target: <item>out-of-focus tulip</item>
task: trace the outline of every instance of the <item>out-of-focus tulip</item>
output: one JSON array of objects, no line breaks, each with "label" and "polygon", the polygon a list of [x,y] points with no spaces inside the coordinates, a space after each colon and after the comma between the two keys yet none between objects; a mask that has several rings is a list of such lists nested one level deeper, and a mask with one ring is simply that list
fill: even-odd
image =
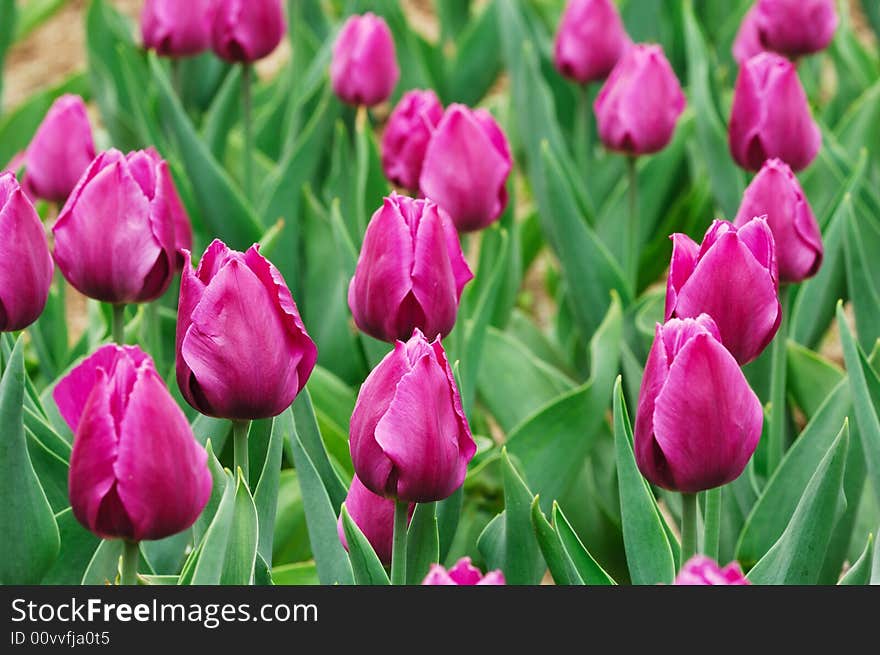
[{"label": "out-of-focus tulip", "polygon": [[801,170],[810,164],[817,154],[821,144],[821,132],[811,116],[805,93],[792,63],[780,55],[768,51],[753,57],[740,67],[735,87],[729,127],[729,145],[733,158],[744,169],[758,171],[766,160],[772,158],[782,159],[794,170]]},{"label": "out-of-focus tulip", "polygon": [[176,366],[178,384],[186,401],[201,413],[217,417],[241,420],[259,419],[278,415],[289,407],[309,378],[317,359],[317,348],[306,331],[289,290],[279,271],[259,253],[257,244],[244,253],[229,249],[222,241],[214,240],[202,257],[197,270],[193,271],[189,252],[184,253],[186,263],[182,274],[176,340],[177,345]]},{"label": "out-of-focus tulip", "polygon": [[726,221],[715,221],[705,234],[702,244],[697,244],[685,234],[672,234],[673,250],[667,286],[665,318],[694,318],[703,313],[709,314],[717,325],[721,340],[742,366],[755,359],[773,339],[781,320],[781,308],[778,298],[778,273],[773,236],[765,218],[759,217],[750,220],[738,228]]},{"label": "out-of-focus tulip", "polygon": [[420,191],[448,212],[459,231],[468,232],[485,228],[499,217],[506,207],[508,199],[506,183],[512,164],[510,149],[505,135],[489,112],[481,109],[473,110],[462,104],[452,104],[446,110],[428,146],[420,179]]},{"label": "out-of-focus tulip", "polygon": [[427,147],[433,132],[443,116],[443,107],[433,90],[414,90],[406,92],[390,115],[382,137],[381,148],[382,164],[385,175],[394,185],[413,191],[417,190]]},{"label": "out-of-focus tulip", "polygon": [[686,105],[686,100],[676,76],[664,54],[662,46],[638,44],[627,49],[598,94],[594,106],[599,136],[607,148],[632,155],[641,155],[656,152],[665,147],[671,139],[679,117]]},{"label": "out-of-focus tulip", "polygon": [[359,392],[350,425],[350,449],[356,473],[365,486],[375,494],[410,502],[431,502],[447,498],[464,482],[467,466],[477,449],[462,409],[459,393],[444,350],[439,340],[429,343],[417,329],[408,343],[398,341],[393,349],[367,377]]},{"label": "out-of-focus tulip", "polygon": [[333,90],[342,101],[351,105],[373,106],[389,99],[400,76],[392,33],[383,18],[369,13],[349,17],[343,26],[334,45],[330,73]]},{"label": "out-of-focus tulip", "polygon": [[69,493],[74,515],[87,529],[104,538],[121,538],[131,541],[161,539],[186,529],[192,525],[207,503],[212,489],[212,479],[206,463],[207,453],[196,440],[185,416],[169,393],[148,355],[138,348],[106,345],[86,359],[57,384],[53,394],[61,414],[75,435],[70,461]]},{"label": "out-of-focus tulip", "polygon": [[779,275],[781,282],[799,282],[814,275],[819,270],[823,255],[823,247],[820,229],[809,204],[797,179],[788,165],[778,159],[772,159],[767,161],[746,189],[734,223],[737,227],[741,227],[755,216],[765,216],[774,238]]},{"label": "out-of-focus tulip", "polygon": [[13,172],[0,173],[0,332],[21,330],[36,321],[45,307],[53,274],[53,265],[46,236],[39,216],[21,188]]},{"label": "out-of-focus tulip", "polygon": [[823,50],[831,42],[838,24],[838,18],[835,7],[835,0],[757,0],[755,8],[761,39],[766,48],[794,58]]},{"label": "out-of-focus tulip", "polygon": [[554,51],[555,66],[563,76],[582,84],[603,79],[609,74],[624,52],[631,43],[619,14],[612,0],[569,0],[561,19],[556,36]]},{"label": "out-of-focus tulip", "polygon": [[767,49],[763,44],[758,23],[757,7],[753,4],[745,15],[741,23],[733,44],[732,51],[735,60],[739,65],[743,65],[747,60]]},{"label": "out-of-focus tulip", "polygon": [[690,586],[705,585],[749,585],[750,583],[745,577],[738,562],[734,561],[722,568],[711,558],[701,555],[695,555],[684,565],[674,581],[674,585]]},{"label": "out-of-focus tulip", "polygon": [[161,56],[185,57],[194,55],[208,49],[211,43],[211,10],[214,0],[146,0],[141,15],[141,31],[144,47],[155,50]]},{"label": "out-of-focus tulip", "polygon": [[473,566],[469,557],[462,557],[448,572],[441,564],[433,564],[421,585],[430,586],[472,586],[476,585],[491,586],[500,586],[506,584],[505,578],[501,570],[490,571],[484,575],[479,569]]},{"label": "out-of-focus tulip", "polygon": [[391,194],[374,214],[367,228],[357,266],[348,290],[348,302],[356,324],[364,332],[378,339],[390,342],[409,338],[416,327],[429,337],[445,337],[454,327],[462,289],[473,277],[461,249],[458,235],[448,215],[432,201]]},{"label": "out-of-focus tulip", "polygon": [[[355,474],[352,481],[344,503],[349,515],[367,539],[382,562],[387,565],[391,563],[393,547],[393,528],[395,504],[393,500],[376,495],[365,487]],[[345,535],[341,515],[337,524],[338,536],[347,551],[349,547]],[[410,518],[416,505],[411,505],[409,511]]]},{"label": "out-of-focus tulip", "polygon": [[232,62],[250,63],[263,58],[270,54],[280,43],[286,31],[286,24],[283,7],[280,0],[213,0],[211,23],[211,47],[220,58]]},{"label": "out-of-focus tulip", "polygon": [[634,440],[635,457],[642,474],[652,483],[674,491],[693,493],[726,484],[740,475],[754,451],[761,436],[763,415],[760,401],[748,384],[737,362],[719,340],[719,331],[711,317],[704,314],[694,319],[672,319],[656,327],[655,339],[648,357],[640,390]]}]

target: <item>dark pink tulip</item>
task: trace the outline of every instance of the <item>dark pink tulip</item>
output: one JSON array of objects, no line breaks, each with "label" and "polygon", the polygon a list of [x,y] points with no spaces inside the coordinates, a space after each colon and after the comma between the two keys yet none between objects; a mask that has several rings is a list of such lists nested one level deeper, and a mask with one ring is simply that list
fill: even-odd
[{"label": "dark pink tulip", "polygon": [[211,24],[211,48],[220,58],[232,62],[250,63],[268,56],[280,43],[287,29],[283,8],[280,0],[213,0]]},{"label": "dark pink tulip", "polygon": [[[372,546],[376,554],[383,563],[387,565],[391,563],[393,546],[393,528],[395,504],[393,500],[376,495],[365,487],[355,474],[352,481],[344,503],[350,516]],[[337,524],[338,536],[347,551],[349,549],[343,526],[341,515]],[[410,518],[416,505],[411,505],[409,512]]]},{"label": "dark pink tulip", "polygon": [[606,78],[631,43],[619,14],[612,0],[569,0],[561,19],[556,36],[554,51],[555,66],[562,75],[578,83],[584,84]]},{"label": "dark pink tulip", "polygon": [[475,231],[486,227],[497,219],[506,207],[508,199],[506,184],[512,165],[510,150],[506,137],[490,113],[481,109],[473,110],[462,104],[452,104],[446,110],[428,146],[419,184],[422,194],[436,202],[449,213],[457,229],[462,232]]},{"label": "dark pink tulip", "polygon": [[348,18],[342,28],[334,45],[330,73],[333,90],[342,101],[351,105],[374,106],[386,100],[391,96],[400,76],[392,33],[383,18],[369,12],[362,15],[354,15]]},{"label": "dark pink tulip", "polygon": [[735,61],[742,66],[747,60],[756,55],[767,50],[762,41],[759,26],[757,20],[757,8],[754,4],[746,13],[741,23],[733,44],[732,50]]},{"label": "dark pink tulip", "polygon": [[665,488],[686,493],[694,493],[726,484],[740,475],[754,451],[761,436],[763,415],[761,403],[747,382],[737,362],[719,340],[719,331],[711,317],[703,314],[694,319],[672,319],[656,327],[655,339],[648,357],[640,390],[634,438],[634,450],[639,469],[650,482]]},{"label": "dark pink tulip", "polygon": [[662,47],[658,45],[637,44],[627,50],[613,70],[597,96],[594,106],[599,136],[607,148],[632,155],[639,155],[657,152],[666,146],[672,138],[678,119],[685,107],[686,100],[676,76],[664,54]]},{"label": "dark pink tulip", "polygon": [[749,581],[745,578],[738,562],[732,562],[722,568],[711,558],[701,555],[696,555],[685,564],[677,576],[673,584],[685,586],[710,585],[750,585]]},{"label": "dark pink tulip", "polygon": [[406,92],[390,115],[382,137],[381,148],[382,164],[385,175],[396,186],[413,191],[417,190],[427,147],[433,132],[443,117],[443,107],[433,90],[414,90]]},{"label": "dark pink tulip", "polygon": [[266,418],[279,414],[289,407],[309,378],[317,359],[317,348],[306,331],[289,290],[279,271],[259,253],[257,244],[244,253],[229,249],[222,241],[214,240],[202,257],[197,270],[193,273],[189,251],[184,253],[186,262],[182,274],[178,316],[176,370],[179,387],[186,401],[200,412],[211,416],[242,420]]},{"label": "dark pink tulip", "polygon": [[146,0],[141,15],[141,30],[144,47],[155,50],[161,56],[185,57],[194,55],[208,49],[211,43],[211,9],[214,0]]},{"label": "dark pink tulip", "polygon": [[362,331],[378,339],[390,342],[407,339],[416,327],[430,337],[444,337],[454,328],[460,296],[464,287],[473,277],[461,249],[458,235],[449,216],[432,201],[392,194],[374,214],[367,228],[357,266],[348,290],[348,302],[356,324]]},{"label": "dark pink tulip", "polygon": [[107,345],[98,350],[70,372],[55,388],[53,395],[62,416],[75,434],[69,472],[69,493],[74,515],[88,529],[103,538],[121,538],[131,541],[160,539],[177,533],[191,526],[204,508],[211,493],[212,479],[206,464],[207,453],[196,440],[185,416],[169,393],[148,355],[138,348]]},{"label": "dark pink tulip", "polygon": [[755,216],[765,216],[774,238],[780,281],[785,282],[800,282],[816,274],[822,262],[823,248],[821,233],[811,208],[797,179],[788,165],[778,159],[772,159],[767,161],[746,189],[734,223],[737,227],[741,227]]},{"label": "dark pink tulip", "polygon": [[448,571],[440,564],[433,564],[421,585],[430,586],[472,586],[476,585],[491,586],[500,586],[506,584],[505,577],[500,570],[491,571],[483,575],[479,569],[473,566],[469,557],[463,557]]},{"label": "dark pink tulip", "polygon": [[13,172],[0,173],[0,332],[21,330],[36,321],[45,307],[53,274],[53,265],[47,239],[39,216],[21,188]]},{"label": "dark pink tulip", "polygon": [[467,466],[477,449],[462,409],[459,393],[444,350],[439,340],[429,343],[418,329],[408,342],[397,341],[394,348],[369,375],[360,390],[350,424],[350,449],[356,474],[369,490],[381,496],[412,502],[431,502],[447,498],[464,482]]},{"label": "dark pink tulip", "polygon": [[838,18],[835,7],[835,0],[757,0],[755,8],[762,41],[766,48],[793,57],[797,57],[817,52],[828,46],[832,39],[838,24]]},{"label": "dark pink tulip", "polygon": [[801,170],[810,164],[818,152],[821,142],[820,130],[812,118],[805,94],[792,63],[780,55],[768,51],[753,57],[740,67],[735,87],[729,127],[729,145],[732,156],[742,168],[758,171],[767,159],[778,158],[784,161],[794,170]]}]

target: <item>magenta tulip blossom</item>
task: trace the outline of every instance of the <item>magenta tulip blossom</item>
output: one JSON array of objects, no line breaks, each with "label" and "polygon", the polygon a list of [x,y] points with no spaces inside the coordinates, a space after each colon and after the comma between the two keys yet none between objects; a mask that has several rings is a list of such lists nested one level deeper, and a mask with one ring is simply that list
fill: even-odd
[{"label": "magenta tulip blossom", "polygon": [[735,60],[739,65],[743,65],[747,60],[756,55],[767,50],[762,41],[758,20],[757,5],[752,5],[746,13],[741,23],[733,44],[732,51]]},{"label": "magenta tulip blossom", "polygon": [[351,105],[373,106],[385,101],[391,96],[400,76],[392,33],[383,18],[368,12],[362,15],[354,15],[348,18],[342,28],[334,45],[330,73],[333,90],[342,101]]},{"label": "magenta tulip blossom", "polygon": [[448,212],[460,232],[475,231],[486,227],[500,217],[506,207],[508,199],[506,184],[512,165],[510,149],[505,135],[489,112],[481,109],[473,110],[462,104],[452,104],[447,109],[428,146],[419,183],[421,192]]},{"label": "magenta tulip blossom", "polygon": [[143,43],[146,48],[153,49],[161,56],[182,57],[196,55],[208,49],[211,43],[211,11],[214,0],[146,0],[142,11],[140,24]]},{"label": "magenta tulip blossom", "polygon": [[690,586],[705,585],[749,585],[750,583],[745,577],[738,562],[732,562],[722,568],[711,558],[701,555],[695,555],[685,564],[675,579],[674,585]]},{"label": "magenta tulip blossom", "polygon": [[788,165],[778,159],[772,159],[767,161],[746,189],[734,223],[737,227],[741,227],[756,216],[765,216],[774,238],[780,281],[785,282],[800,282],[816,274],[822,262],[823,248],[821,233],[811,208],[797,179]]},{"label": "magenta tulip blossom", "polygon": [[583,84],[606,78],[631,43],[620,16],[612,0],[569,0],[561,19],[555,39],[554,56],[555,65],[561,74],[576,82]]},{"label": "magenta tulip blossom", "polygon": [[394,348],[369,375],[361,387],[351,419],[350,432],[350,449],[356,473],[367,489],[382,496],[408,502],[432,502],[448,497],[463,484],[468,464],[477,449],[462,408],[460,396],[445,352],[439,340],[429,343],[417,329],[408,342],[397,341]]},{"label": "magenta tulip blossom", "polygon": [[251,63],[267,56],[274,51],[281,41],[287,29],[281,0],[213,0],[211,24],[211,46],[216,55],[229,62]]},{"label": "magenta tulip blossom", "polygon": [[[347,495],[344,504],[352,520],[358,527],[372,546],[376,554],[385,565],[391,564],[393,545],[394,501],[375,494],[366,488],[356,475],[353,478]],[[349,549],[343,526],[341,515],[337,524],[338,535],[345,549]],[[409,511],[410,518],[416,505],[411,505]]]},{"label": "magenta tulip blossom", "polygon": [[651,482],[664,488],[685,493],[694,493],[726,484],[741,474],[753,453],[761,436],[763,415],[761,403],[743,375],[738,363],[719,340],[719,330],[710,316],[701,313],[697,318],[671,319],[663,325],[657,324],[654,342],[648,357],[640,390],[634,437],[635,456],[640,471]]},{"label": "magenta tulip blossom", "polygon": [[62,416],[75,434],[70,461],[69,494],[74,516],[88,529],[103,538],[121,538],[132,542],[159,539],[181,532],[191,526],[204,508],[211,494],[212,480],[207,464],[207,452],[196,440],[185,416],[169,393],[148,355],[138,348],[106,345],[87,358],[56,385],[53,395]]},{"label": "magenta tulip blossom", "polygon": [[608,149],[633,155],[642,155],[659,151],[667,145],[671,139],[679,117],[685,108],[686,100],[676,76],[664,54],[662,47],[658,45],[637,44],[627,49],[601,89],[595,101],[594,106],[599,136]]},{"label": "magenta tulip blossom", "polygon": [[679,233],[672,235],[673,249],[667,285],[665,318],[695,318],[704,313],[709,314],[717,325],[721,340],[742,366],[757,357],[773,339],[781,320],[781,308],[778,298],[778,273],[773,235],[765,219],[759,217],[750,220],[738,228],[726,221],[715,221],[705,234],[702,244],[697,244],[686,235]]},{"label": "magenta tulip blossom", "polygon": [[490,571],[484,575],[479,569],[473,566],[469,557],[463,557],[457,561],[455,565],[447,571],[441,564],[433,564],[421,585],[430,586],[472,586],[476,585],[489,586],[500,586],[506,584],[505,578],[501,570]]},{"label": "magenta tulip blossom", "polygon": [[382,137],[381,148],[382,165],[386,177],[396,186],[413,191],[418,190],[420,176],[428,144],[433,133],[443,116],[443,107],[433,90],[411,90],[404,94],[389,117]]},{"label": "magenta tulip blossom", "polygon": [[756,17],[760,32],[761,39],[766,48],[792,57],[797,57],[817,52],[827,47],[832,40],[838,24],[838,18],[835,6],[835,0],[757,0],[755,7]]},{"label": "magenta tulip blossom", "polygon": [[224,418],[243,420],[266,418],[277,415],[290,406],[309,378],[317,360],[317,349],[305,329],[294,301],[279,271],[260,254],[256,245],[244,253],[229,249],[223,242],[215,239],[205,252],[196,271],[192,270],[190,252],[184,252],[186,263],[182,274],[177,327],[177,379],[182,394],[189,404],[203,414]]}]

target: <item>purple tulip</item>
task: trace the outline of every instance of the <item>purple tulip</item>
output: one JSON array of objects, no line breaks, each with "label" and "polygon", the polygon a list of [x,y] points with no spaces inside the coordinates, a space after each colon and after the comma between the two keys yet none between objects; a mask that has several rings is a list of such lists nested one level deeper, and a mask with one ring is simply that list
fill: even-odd
[{"label": "purple tulip", "polygon": [[734,223],[737,227],[741,227],[755,216],[765,216],[774,238],[780,280],[784,282],[800,282],[815,275],[822,263],[823,247],[820,229],[811,208],[797,179],[788,165],[778,159],[772,159],[767,161],[746,189]]},{"label": "purple tulip", "polygon": [[735,561],[722,568],[711,558],[701,555],[696,555],[685,564],[677,576],[673,584],[685,586],[710,585],[749,585],[750,583],[744,576],[739,564]]},{"label": "purple tulip", "polygon": [[422,194],[436,202],[449,213],[457,229],[462,232],[475,231],[486,227],[498,218],[506,207],[508,199],[506,184],[512,165],[510,149],[505,135],[489,112],[481,109],[473,110],[462,104],[452,104],[446,110],[427,148],[419,184]]},{"label": "purple tulip", "polygon": [[569,0],[560,22],[555,41],[554,56],[555,65],[561,74],[570,79],[581,84],[603,79],[609,74],[625,51],[631,44],[620,16],[612,0]]},{"label": "purple tulip", "polygon": [[637,44],[627,50],[613,70],[597,96],[594,106],[599,136],[607,148],[632,155],[639,155],[657,152],[666,146],[672,138],[678,119],[685,107],[686,100],[676,76],[659,45]]},{"label": "purple tulip", "polygon": [[[380,561],[387,565],[391,563],[393,547],[393,528],[395,504],[393,500],[376,495],[365,487],[355,474],[352,480],[348,493],[344,502],[346,508],[352,520],[358,527],[372,546]],[[345,549],[349,549],[343,526],[341,515],[337,524],[338,535]],[[409,511],[410,519],[416,505],[411,505]]]},{"label": "purple tulip", "polygon": [[835,8],[835,0],[758,0],[755,7],[762,42],[769,49],[794,58],[823,50],[831,42],[838,24],[838,18]]},{"label": "purple tulip", "polygon": [[36,321],[44,309],[48,296],[54,269],[46,235],[38,214],[26,196],[12,172],[0,173],[0,332],[21,330]]},{"label": "purple tulip", "polygon": [[103,538],[121,538],[131,541],[160,539],[182,531],[191,526],[204,508],[211,494],[212,479],[206,463],[208,454],[196,440],[185,416],[169,393],[149,356],[138,348],[106,345],[86,359],[57,384],[52,394],[62,416],[75,434],[69,472],[69,494],[74,515],[88,529]]},{"label": "purple tulip", "polygon": [[782,159],[795,171],[805,168],[815,158],[821,144],[821,132],[812,118],[805,94],[794,66],[789,60],[775,53],[765,52],[753,57],[740,67],[735,87],[729,126],[729,145],[733,158],[744,169],[758,171],[766,160],[772,158]]},{"label": "purple tulip", "polygon": [[468,464],[477,449],[464,415],[458,390],[444,350],[439,340],[429,343],[417,329],[408,342],[397,341],[394,348],[369,375],[361,387],[351,419],[350,432],[350,449],[356,474],[369,490],[384,497],[413,502],[430,502],[445,499],[463,484]]},{"label": "purple tulip", "polygon": [[476,585],[489,586],[501,586],[506,584],[505,578],[501,570],[490,571],[484,575],[479,569],[473,566],[469,557],[462,557],[448,572],[441,564],[433,564],[421,585],[430,586],[472,586]]},{"label": "purple tulip", "polygon": [[386,125],[381,144],[383,170],[387,178],[396,186],[413,191],[417,190],[427,147],[433,132],[443,117],[443,107],[433,90],[413,90],[405,93],[392,112]]},{"label": "purple tulip", "polygon": [[214,240],[202,257],[197,270],[193,273],[189,251],[184,253],[186,263],[182,274],[177,327],[177,379],[182,394],[189,404],[204,415],[241,420],[266,418],[277,415],[289,407],[309,378],[317,359],[317,348],[306,331],[289,290],[279,271],[259,253],[257,244],[244,253],[229,249],[222,241]]},{"label": "purple tulip", "polygon": [[146,0],[141,15],[141,30],[143,43],[146,48],[153,49],[161,56],[184,57],[198,54],[208,49],[211,43],[211,12],[213,0]]},{"label": "purple tulip", "polygon": [[279,45],[287,29],[281,0],[213,0],[211,24],[211,46],[217,56],[231,62],[249,63],[266,57]]},{"label": "purple tulip", "polygon": [[761,403],[747,382],[737,362],[719,340],[719,330],[710,316],[703,314],[694,319],[672,319],[656,326],[655,339],[648,357],[640,390],[634,438],[635,457],[642,474],[654,484],[675,491],[694,493],[726,484],[739,476],[751,457],[761,436],[763,415]]},{"label": "purple tulip", "polygon": [[732,50],[735,61],[741,66],[749,59],[767,49],[763,44],[758,23],[757,5],[752,5],[745,15],[741,23],[733,44]]},{"label": "purple tulip", "polygon": [[343,26],[334,45],[330,71],[333,90],[342,101],[351,105],[374,106],[386,100],[391,96],[400,76],[392,33],[383,18],[369,12],[349,17]]},{"label": "purple tulip", "polygon": [[348,302],[356,324],[360,330],[378,339],[390,342],[407,339],[416,327],[430,337],[445,337],[454,327],[462,290],[473,277],[461,249],[458,235],[449,216],[432,201],[391,194],[374,214],[367,228],[357,266],[348,290]]}]

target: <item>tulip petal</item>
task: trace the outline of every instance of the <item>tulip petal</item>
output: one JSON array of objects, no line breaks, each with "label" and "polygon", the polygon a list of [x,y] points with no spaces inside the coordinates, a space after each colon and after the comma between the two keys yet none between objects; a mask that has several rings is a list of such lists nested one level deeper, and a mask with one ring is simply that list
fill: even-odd
[{"label": "tulip petal", "polygon": [[468,557],[462,557],[456,563],[448,572],[449,577],[458,585],[476,585],[482,580],[483,574],[479,569],[472,565],[472,560]]},{"label": "tulip petal", "polygon": [[757,9],[756,5],[752,5],[745,15],[741,23],[733,43],[732,51],[735,61],[740,65],[744,64],[747,60],[765,50],[761,40],[760,29],[757,22]]},{"label": "tulip petal", "polygon": [[[380,560],[385,564],[390,564],[392,556],[393,544],[393,528],[395,505],[393,500],[377,495],[365,487],[356,474],[352,480],[350,488],[344,503],[352,519],[370,543]],[[348,550],[348,545],[345,537],[341,515],[337,525],[338,534],[344,547]]]},{"label": "tulip petal", "polygon": [[[408,325],[408,330],[411,335],[413,329],[420,326],[429,339],[439,336],[445,337],[454,327],[457,314],[460,290],[456,288],[456,281],[447,240],[439,214],[429,209],[424,211],[418,224],[415,239],[415,252],[411,278],[414,297],[423,311],[425,322]],[[462,250],[458,246],[459,256]]]},{"label": "tulip petal", "polygon": [[674,483],[665,458],[654,438],[654,415],[656,399],[665,384],[669,368],[665,345],[663,341],[661,324],[655,325],[655,338],[646,362],[640,388],[634,435],[634,452],[638,466],[643,475],[653,483],[666,488],[673,488]]},{"label": "tulip petal", "polygon": [[751,220],[736,231],[740,240],[751,252],[760,265],[769,271],[772,279],[777,282],[778,274],[773,234],[765,218],[759,217]]},{"label": "tulip petal", "polygon": [[676,233],[670,236],[673,242],[673,247],[667,283],[667,293],[665,303],[665,320],[669,320],[674,310],[678,293],[692,273],[696,265],[700,250],[700,246],[686,235],[681,233]]},{"label": "tulip petal", "polygon": [[432,564],[427,575],[421,585],[430,586],[456,586],[457,584],[442,565],[438,564]]}]

